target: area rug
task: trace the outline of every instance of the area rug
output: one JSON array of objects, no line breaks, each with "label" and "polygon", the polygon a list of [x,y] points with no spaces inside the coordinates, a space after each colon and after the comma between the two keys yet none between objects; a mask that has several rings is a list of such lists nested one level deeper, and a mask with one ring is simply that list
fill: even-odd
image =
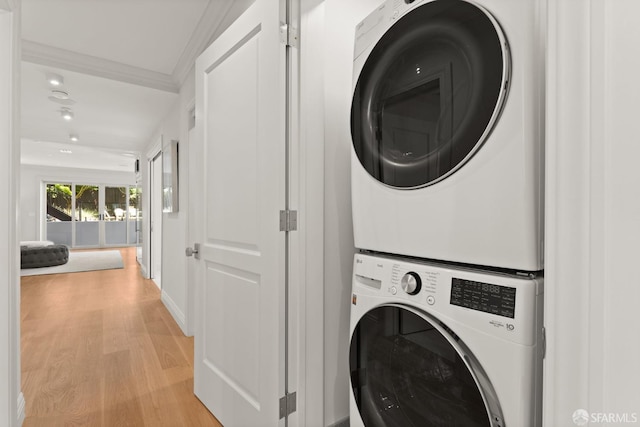
[{"label": "area rug", "polygon": [[52,274],[69,273],[98,270],[115,269],[121,269],[125,267],[119,250],[109,250],[107,251],[70,251],[69,256],[69,260],[66,264],[50,267],[23,269],[21,271],[21,276],[26,276]]}]

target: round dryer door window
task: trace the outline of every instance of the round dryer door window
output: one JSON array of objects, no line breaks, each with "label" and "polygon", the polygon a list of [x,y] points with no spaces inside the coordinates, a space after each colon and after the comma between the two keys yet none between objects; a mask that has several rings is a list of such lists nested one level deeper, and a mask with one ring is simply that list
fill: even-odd
[{"label": "round dryer door window", "polygon": [[497,22],[483,9],[464,0],[434,0],[417,7],[395,22],[372,49],[360,72],[354,92],[351,115],[351,127],[354,149],[363,167],[378,181],[392,187],[408,189],[427,186],[444,179],[460,168],[481,146],[488,136],[500,113],[506,94],[509,72],[509,57],[505,38]]},{"label": "round dryer door window", "polygon": [[368,427],[435,426],[484,427],[501,424],[502,418],[495,394],[488,380],[474,358],[450,331],[425,315],[411,309],[393,305],[374,308],[361,318],[352,336],[350,351],[350,361],[352,392],[364,425]]}]

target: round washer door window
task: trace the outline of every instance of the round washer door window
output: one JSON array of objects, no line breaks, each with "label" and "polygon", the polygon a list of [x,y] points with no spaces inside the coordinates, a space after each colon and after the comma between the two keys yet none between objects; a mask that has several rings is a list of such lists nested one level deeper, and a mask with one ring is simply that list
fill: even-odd
[{"label": "round washer door window", "polygon": [[462,355],[454,335],[426,317],[406,308],[391,305],[374,308],[361,318],[352,336],[350,348],[350,364],[352,392],[362,420],[366,427],[433,426],[490,427],[492,419],[500,426],[502,417],[492,386],[478,365],[472,373],[468,360],[473,357],[467,350]]},{"label": "round washer door window", "polygon": [[407,189],[422,187],[436,183],[455,172],[476,152],[487,137],[500,112],[505,98],[509,72],[509,61],[506,41],[496,21],[481,8],[462,0],[435,0],[417,7],[398,20],[383,36],[374,47],[365,63],[357,81],[352,102],[351,127],[354,149],[363,167],[378,181],[392,187]]}]

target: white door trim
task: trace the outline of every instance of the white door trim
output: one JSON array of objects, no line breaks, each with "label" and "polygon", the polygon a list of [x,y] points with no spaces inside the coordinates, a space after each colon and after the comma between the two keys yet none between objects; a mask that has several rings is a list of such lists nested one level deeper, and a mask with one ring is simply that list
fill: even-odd
[{"label": "white door trim", "polygon": [[289,357],[298,360],[297,366],[292,366],[289,375],[289,389],[297,391],[297,410],[289,418],[289,426],[324,425],[324,101],[324,92],[322,59],[315,55],[304,56],[304,52],[322,52],[324,48],[323,39],[325,28],[323,5],[324,0],[292,0],[292,24],[300,34],[298,47],[291,51],[291,68],[290,119],[290,199],[291,209],[298,210],[298,230],[290,234],[290,253],[293,258],[290,265]]},{"label": "white door trim", "polygon": [[[200,202],[192,199],[191,195],[196,189],[200,189],[202,185],[202,175],[199,165],[193,164],[193,160],[198,157],[202,150],[201,145],[196,141],[195,120],[195,97],[188,102],[182,112],[185,116],[186,132],[186,151],[187,153],[185,161],[187,172],[181,175],[181,186],[184,191],[186,215],[185,232],[185,248],[192,247],[196,241],[197,234],[193,229],[197,226],[196,205]],[[185,311],[185,324],[184,331],[186,336],[193,336],[195,332],[195,303],[196,283],[198,272],[198,267],[194,259],[187,259],[184,271],[185,295],[186,304]],[[198,171],[200,176],[200,182],[191,182],[193,178],[198,181]],[[184,148],[181,152],[181,156],[184,156]]]},{"label": "white door trim", "polygon": [[[151,278],[161,291],[162,270],[163,235],[162,231],[163,217],[162,207],[157,202],[159,197],[161,201],[162,189],[161,179],[162,175],[162,151],[158,151],[149,161],[149,198],[149,208],[147,216],[149,234],[148,271],[150,280]],[[160,174],[159,182],[157,177],[158,173]],[[156,264],[160,265],[156,270]]]},{"label": "white door trim", "polygon": [[5,100],[0,105],[0,169],[7,190],[5,203],[0,208],[0,344],[0,411],[0,425],[21,425],[25,417],[25,404],[20,382],[20,291],[18,230],[20,230],[19,217],[16,207],[19,206],[20,144],[19,138],[20,126],[20,3],[13,0],[1,0],[0,5],[0,99]]},{"label": "white door trim", "polygon": [[544,426],[571,425],[574,412],[581,409],[592,415],[589,420],[607,421],[596,416],[611,414],[635,425],[640,414],[637,358],[640,353],[640,343],[635,325],[639,290],[636,284],[637,242],[640,234],[637,157],[637,97],[640,87],[637,78],[640,62],[634,53],[639,34],[635,17],[640,9],[636,1],[566,0],[548,2],[546,169],[546,223],[545,298],[546,350],[543,400]]}]

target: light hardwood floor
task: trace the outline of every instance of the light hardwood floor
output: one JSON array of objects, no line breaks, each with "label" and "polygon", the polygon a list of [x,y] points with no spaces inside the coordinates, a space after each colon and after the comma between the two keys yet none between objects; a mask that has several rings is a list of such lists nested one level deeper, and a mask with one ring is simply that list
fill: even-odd
[{"label": "light hardwood floor", "polygon": [[26,402],[26,418],[24,426],[221,426],[193,394],[193,338],[185,337],[160,300],[160,293],[155,283],[142,278],[135,257],[135,248],[121,249],[125,269],[23,277],[21,281],[22,387]]}]

